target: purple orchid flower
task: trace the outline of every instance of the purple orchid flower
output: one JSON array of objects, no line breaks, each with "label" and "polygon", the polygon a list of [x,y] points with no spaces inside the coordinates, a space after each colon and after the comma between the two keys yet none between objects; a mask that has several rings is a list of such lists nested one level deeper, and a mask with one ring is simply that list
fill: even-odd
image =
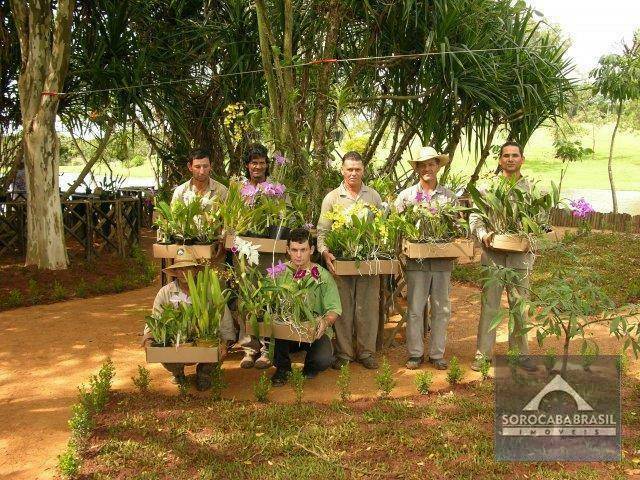
[{"label": "purple orchid flower", "polygon": [[275,278],[285,272],[287,267],[285,263],[284,263],[280,260],[276,265],[267,268],[267,272],[269,277],[271,278]]},{"label": "purple orchid flower", "polygon": [[319,269],[315,264],[311,269],[311,275],[314,279],[318,280],[320,276],[320,272]]},{"label": "purple orchid flower", "polygon": [[571,200],[569,203],[572,210],[572,215],[577,218],[583,219],[595,211],[592,207],[584,198],[581,198],[577,200]]},{"label": "purple orchid flower", "polygon": [[242,186],[241,190],[241,194],[245,200],[246,201],[251,204],[255,201],[255,197],[258,192],[258,188],[249,182],[247,182]]},{"label": "purple orchid flower", "polygon": [[293,277],[294,279],[299,280],[305,277],[307,272],[306,270],[300,270],[296,271]]},{"label": "purple orchid flower", "polygon": [[287,163],[287,159],[279,152],[275,152],[274,155],[274,159],[277,165],[280,166],[284,165]]},{"label": "purple orchid flower", "polygon": [[315,228],[314,224],[310,223],[306,223],[304,226],[305,229],[310,230],[314,228]]},{"label": "purple orchid flower", "polygon": [[233,254],[237,254],[239,251],[238,247],[234,245],[231,249],[231,251]]},{"label": "purple orchid flower", "polygon": [[416,202],[428,202],[430,201],[432,196],[430,194],[419,191],[417,193],[415,198]]}]

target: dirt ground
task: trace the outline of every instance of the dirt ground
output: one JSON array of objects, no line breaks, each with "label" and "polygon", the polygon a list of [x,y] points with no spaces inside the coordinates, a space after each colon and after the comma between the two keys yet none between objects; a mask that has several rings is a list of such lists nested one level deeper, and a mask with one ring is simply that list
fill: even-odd
[{"label": "dirt ground", "polygon": [[[113,387],[120,392],[134,389],[131,377],[136,374],[137,366],[145,364],[144,353],[139,344],[143,324],[158,287],[154,285],[143,289],[117,294],[18,309],[0,312],[0,329],[5,334],[0,346],[0,479],[50,479],[55,473],[56,457],[65,447],[69,435],[68,422],[71,405],[76,402],[77,387],[97,371],[108,356],[112,359],[117,369]],[[468,286],[456,284],[452,290],[452,313],[446,357],[457,356],[466,371],[464,381],[478,379],[480,375],[468,369],[474,353],[479,304],[479,290]],[[222,396],[242,400],[253,400],[253,385],[262,371],[239,368],[241,352],[235,351],[224,361],[224,371],[228,387]],[[392,396],[415,395],[414,377],[416,372],[404,369],[406,357],[402,337],[397,337],[400,345],[380,354],[388,357],[398,384]],[[305,400],[328,402],[337,397],[337,372],[330,369],[305,385]],[[352,369],[352,391],[355,398],[373,397],[377,394],[373,372],[356,365]],[[152,390],[170,395],[177,395],[177,388],[169,382],[170,376],[159,364],[148,365],[152,378]],[[618,341],[608,337],[605,329],[593,331],[600,339],[601,351],[611,353],[619,351]],[[270,401],[291,402],[295,398],[290,386],[271,390]],[[434,371],[433,389],[447,389],[446,372]],[[504,327],[498,331],[497,354],[506,352],[506,331]],[[638,372],[638,362],[632,362],[632,372]],[[542,353],[532,341],[532,351]],[[394,324],[389,324],[388,335]],[[556,346],[551,343],[544,347]]]}]

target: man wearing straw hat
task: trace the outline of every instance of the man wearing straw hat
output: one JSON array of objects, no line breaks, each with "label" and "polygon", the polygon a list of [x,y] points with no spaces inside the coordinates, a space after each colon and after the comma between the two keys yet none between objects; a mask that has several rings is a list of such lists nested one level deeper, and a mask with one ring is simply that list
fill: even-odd
[{"label": "man wearing straw hat", "polygon": [[[417,369],[424,362],[424,315],[425,307],[429,301],[431,322],[429,349],[429,362],[442,371],[448,368],[448,364],[444,358],[447,328],[451,314],[449,294],[451,273],[454,265],[453,259],[406,259],[405,274],[408,292],[408,313],[406,331],[408,358],[405,366],[409,369]],[[395,205],[399,213],[411,204],[426,203],[431,206],[448,203],[458,203],[454,193],[438,183],[437,174],[441,167],[449,163],[449,156],[437,152],[433,147],[423,147],[414,161],[409,161],[420,178],[418,183],[404,190],[398,195]]]},{"label": "man wearing straw hat", "polygon": [[[494,232],[488,231],[479,214],[471,213],[469,220],[471,232],[482,242],[482,251],[481,264],[487,266],[500,266],[513,269],[518,275],[519,284],[514,287],[507,287],[507,293],[510,310],[517,295],[528,296],[529,282],[528,276],[533,268],[534,256],[532,252],[504,252],[491,249],[491,242]],[[477,340],[477,349],[474,361],[471,366],[472,370],[479,371],[483,360],[490,362],[496,339],[496,329],[490,327],[496,315],[499,311],[504,286],[497,282],[484,282],[481,297],[481,309]],[[499,169],[503,177],[516,181],[516,187],[524,191],[531,191],[531,185],[521,173],[521,167],[525,160],[521,146],[517,142],[509,141],[501,146],[499,157]],[[514,331],[509,331],[508,341],[510,349],[517,350],[519,354],[527,355],[529,351],[528,347],[527,334],[521,330],[527,319],[518,312],[514,312],[516,319]],[[524,370],[535,371],[536,367],[531,358],[526,358],[520,361],[520,365]]]},{"label": "man wearing straw hat", "polygon": [[[155,296],[152,312],[152,316],[160,316],[165,305],[176,304],[183,302],[190,302],[189,295],[189,288],[187,279],[189,274],[196,276],[198,271],[204,266],[188,251],[188,247],[178,250],[178,256],[173,264],[163,270],[169,277],[173,277],[173,281],[162,287]],[[233,322],[229,309],[225,305],[225,311],[220,326],[220,360],[226,355],[226,341],[236,341],[236,334]],[[200,363],[196,368],[196,385],[199,390],[205,390],[211,387],[211,376],[213,365]],[[164,367],[173,374],[175,383],[185,382],[186,378],[184,372],[185,364],[175,363],[162,363]],[[147,347],[153,340],[149,327],[145,325],[143,336],[142,345]]]},{"label": "man wearing straw hat", "polygon": [[[366,369],[377,369],[378,365],[375,356],[378,322],[378,312],[380,279],[379,275],[336,276],[342,308],[342,314],[335,324],[337,353],[333,368],[340,369],[341,366],[357,359]],[[380,195],[373,189],[363,184],[364,166],[362,158],[358,152],[350,151],[345,154],[342,160],[342,169],[343,181],[340,186],[327,194],[323,200],[317,228],[318,232],[317,242],[318,250],[331,273],[336,274],[333,263],[336,259],[325,243],[325,238],[333,222],[325,217],[326,213],[331,211],[335,205],[351,205],[359,201],[381,208],[382,202]],[[354,352],[353,344],[354,335],[357,348]]]}]

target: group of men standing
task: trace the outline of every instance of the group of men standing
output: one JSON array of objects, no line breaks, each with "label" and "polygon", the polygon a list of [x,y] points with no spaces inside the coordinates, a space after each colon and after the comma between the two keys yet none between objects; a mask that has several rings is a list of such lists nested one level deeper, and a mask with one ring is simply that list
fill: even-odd
[{"label": "group of men standing", "polygon": [[[382,199],[377,191],[363,183],[364,163],[358,152],[349,151],[342,158],[342,183],[324,197],[317,227],[317,249],[327,269],[310,261],[314,250],[309,232],[303,229],[293,230],[288,243],[288,275],[314,270],[318,276],[318,285],[310,299],[310,306],[319,320],[314,343],[294,345],[290,341],[276,340],[274,360],[276,371],[272,378],[274,385],[283,385],[291,368],[289,352],[301,349],[307,351],[303,373],[310,378],[331,365],[337,369],[350,362],[359,362],[365,368],[374,369],[378,367],[375,354],[378,329],[379,275],[336,276],[334,267],[335,257],[324,242],[333,222],[324,215],[336,205],[348,206],[360,201],[378,208],[382,208]],[[450,290],[451,273],[454,267],[454,259],[406,259],[405,274],[408,292],[408,307],[406,339],[408,357],[406,368],[417,369],[425,360],[425,306],[430,313],[428,362],[438,369],[448,369],[448,362],[444,359],[448,325],[451,317]],[[456,195],[438,182],[438,172],[450,161],[450,157],[426,146],[411,163],[418,177],[418,183],[400,192],[394,205],[400,213],[411,203],[425,202],[429,205],[458,202]],[[528,275],[533,265],[533,255],[529,253],[507,253],[491,249],[491,240],[494,232],[488,231],[480,216],[472,214],[469,220],[471,233],[477,237],[482,246],[482,264],[511,267],[519,274],[519,285],[507,289],[510,308],[518,294],[526,296],[528,291]],[[489,330],[492,321],[499,309],[503,289],[495,282],[483,287],[475,359],[471,368],[478,371],[483,361],[490,361],[496,337],[495,329]],[[193,178],[175,189],[173,199],[187,199],[193,196],[217,196],[224,200],[227,194],[227,188],[210,177],[211,165],[207,151],[193,151],[187,164]],[[516,181],[516,187],[527,191],[530,187],[520,170],[524,160],[522,148],[514,142],[507,142],[501,148],[499,158],[499,174]],[[259,344],[244,331],[240,321],[239,339],[246,352],[241,364],[242,368],[267,368],[272,365],[268,356],[267,339],[259,339]],[[246,181],[256,185],[267,180],[269,169],[267,150],[263,145],[251,145],[245,157]],[[522,329],[525,319],[517,316],[516,327],[509,337],[509,346],[524,354],[528,353],[527,335]],[[265,268],[278,260],[269,254],[260,259],[260,264]],[[331,325],[335,331],[335,353],[330,338]],[[531,367],[524,361],[523,368]]]}]

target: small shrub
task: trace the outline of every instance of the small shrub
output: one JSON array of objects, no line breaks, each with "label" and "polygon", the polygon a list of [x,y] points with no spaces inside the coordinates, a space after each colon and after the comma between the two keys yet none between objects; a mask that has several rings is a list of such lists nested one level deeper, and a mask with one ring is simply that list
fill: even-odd
[{"label": "small shrub", "polygon": [[430,388],[432,384],[433,378],[433,373],[426,371],[421,371],[416,374],[415,380],[415,384],[417,389],[420,394],[424,395],[428,394]]},{"label": "small shrub", "polygon": [[151,379],[149,370],[142,366],[138,364],[138,377],[132,377],[133,384],[136,386],[141,393],[147,393],[150,385]]},{"label": "small shrub", "polygon": [[95,427],[95,423],[92,417],[92,413],[86,405],[82,403],[77,403],[72,406],[72,415],[68,423],[72,433],[72,437],[76,443],[76,445],[84,445],[86,441]]},{"label": "small shrub", "polygon": [[188,399],[189,393],[189,384],[187,379],[185,378],[180,378],[178,381],[177,385],[179,393],[180,398],[184,400]]},{"label": "small shrub", "polygon": [[73,442],[69,442],[68,446],[62,454],[58,455],[58,469],[64,478],[74,478],[78,474],[81,464],[80,458],[77,453]]},{"label": "small shrub", "polygon": [[624,376],[628,373],[629,365],[629,360],[625,352],[623,351],[618,354],[618,358],[616,360],[616,366],[621,375]]},{"label": "small shrub", "polygon": [[32,278],[28,282],[28,294],[30,303],[35,305],[39,302],[41,298],[41,294],[40,289],[36,280]]},{"label": "small shrub", "polygon": [[218,401],[222,399],[222,392],[227,386],[224,376],[223,370],[221,364],[217,362],[214,367],[211,373],[211,399],[214,401]]},{"label": "small shrub", "polygon": [[302,369],[298,367],[293,367],[290,377],[290,383],[295,393],[297,404],[302,402],[304,382],[305,382],[305,378],[302,372]]},{"label": "small shrub", "polygon": [[481,375],[482,381],[486,380],[489,376],[489,371],[491,364],[489,360],[486,356],[483,355],[480,361],[479,368],[480,366],[479,371]]},{"label": "small shrub", "polygon": [[14,289],[10,291],[10,292],[6,298],[4,303],[8,308],[12,308],[19,307],[23,302],[23,296],[20,290]]},{"label": "small shrub", "polygon": [[264,403],[267,401],[268,395],[272,387],[271,382],[266,372],[263,372],[254,386],[254,394],[257,401]]},{"label": "small shrub", "polygon": [[62,284],[57,281],[54,281],[54,282],[51,294],[51,298],[55,301],[60,301],[65,299],[68,295],[67,291]]},{"label": "small shrub", "polygon": [[343,403],[349,400],[351,395],[350,389],[351,385],[351,377],[350,372],[349,365],[350,364],[346,363],[341,366],[337,381],[337,385],[339,390],[340,399]]},{"label": "small shrub", "polygon": [[109,289],[109,287],[106,282],[103,278],[98,278],[93,284],[93,291],[98,294],[107,292]]},{"label": "small shrub", "polygon": [[376,384],[381,392],[381,397],[386,398],[391,392],[395,386],[396,382],[393,378],[390,365],[386,357],[384,357],[382,363],[380,370],[377,373],[375,377]]},{"label": "small shrub", "polygon": [[598,356],[598,350],[596,345],[590,342],[585,343],[581,351],[581,365],[585,370],[589,370],[591,365],[595,362]]},{"label": "small shrub", "polygon": [[447,375],[447,380],[452,387],[460,382],[464,374],[463,369],[462,369],[456,356],[453,356],[450,362],[449,369]]},{"label": "small shrub", "polygon": [[544,359],[544,364],[547,371],[550,372],[552,371],[557,361],[557,355],[555,351],[556,350],[551,349],[546,352]]},{"label": "small shrub", "polygon": [[84,279],[80,279],[80,280],[76,286],[75,292],[75,296],[81,298],[85,298],[88,294],[88,288],[87,284]]},{"label": "small shrub", "polygon": [[113,291],[118,293],[124,291],[126,287],[126,284],[124,280],[121,276],[117,276],[113,278],[112,283],[112,287]]}]

